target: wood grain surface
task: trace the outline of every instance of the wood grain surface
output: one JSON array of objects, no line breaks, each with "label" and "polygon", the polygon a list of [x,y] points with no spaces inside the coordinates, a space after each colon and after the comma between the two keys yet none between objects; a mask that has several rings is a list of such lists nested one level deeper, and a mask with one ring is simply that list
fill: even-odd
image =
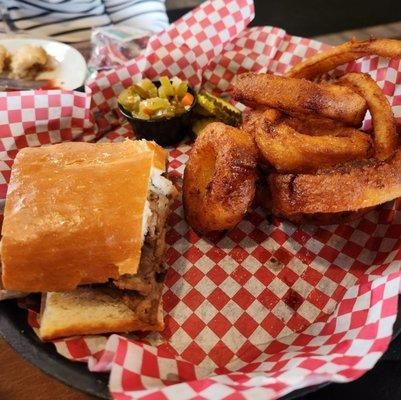
[{"label": "wood grain surface", "polygon": [[68,400],[95,400],[95,398],[76,391],[68,387],[45,374],[25,360],[5,343],[1,338],[0,341],[0,400],[53,400],[57,399]]}]

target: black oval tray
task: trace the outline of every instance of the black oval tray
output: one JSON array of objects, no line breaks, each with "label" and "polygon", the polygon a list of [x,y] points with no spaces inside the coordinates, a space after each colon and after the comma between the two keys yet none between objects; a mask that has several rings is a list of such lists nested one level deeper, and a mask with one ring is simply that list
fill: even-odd
[{"label": "black oval tray", "polygon": [[[7,343],[17,352],[28,361],[46,373],[62,382],[68,386],[101,399],[111,399],[108,389],[108,374],[104,373],[94,373],[89,371],[85,363],[75,362],[70,361],[58,354],[55,350],[53,344],[41,342],[27,323],[27,312],[19,307],[14,299],[0,302],[0,334]],[[283,397],[282,400],[291,400],[315,391],[330,384],[331,383],[327,382],[322,384],[297,390]],[[399,308],[397,320],[394,326],[394,338],[401,332],[401,313]]]}]

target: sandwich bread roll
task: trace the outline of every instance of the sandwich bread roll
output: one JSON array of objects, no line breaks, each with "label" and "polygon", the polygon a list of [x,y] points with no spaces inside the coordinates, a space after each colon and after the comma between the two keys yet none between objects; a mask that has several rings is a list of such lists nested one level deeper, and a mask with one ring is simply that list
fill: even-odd
[{"label": "sandwich bread roll", "polygon": [[167,162],[166,151],[153,142],[125,140],[125,142],[93,144],[73,142],[44,147],[23,149],[17,155],[12,170],[5,208],[1,247],[3,287],[8,291],[42,293],[42,303],[40,335],[44,340],[71,335],[140,330],[163,330],[161,295],[165,271],[163,260],[165,241],[165,227],[169,206],[177,194],[173,184],[164,176]]}]

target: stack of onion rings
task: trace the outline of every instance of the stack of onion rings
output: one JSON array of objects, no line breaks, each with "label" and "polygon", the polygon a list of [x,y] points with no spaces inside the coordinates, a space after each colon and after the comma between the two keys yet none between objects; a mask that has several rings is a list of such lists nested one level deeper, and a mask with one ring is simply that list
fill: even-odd
[{"label": "stack of onion rings", "polygon": [[[355,219],[373,207],[401,196],[401,152],[398,148],[398,137],[395,119],[389,103],[381,89],[369,75],[358,73],[349,73],[339,78],[322,81],[322,77],[337,66],[367,55],[377,55],[390,58],[401,57],[401,41],[385,39],[361,41],[353,40],[342,45],[311,57],[295,66],[284,76],[248,73],[238,75],[233,86],[233,98],[254,109],[245,117],[240,131],[222,124],[212,124],[205,129],[196,141],[184,174],[184,207],[188,223],[200,232],[229,229],[239,222],[251,203],[256,192],[258,201],[275,215],[300,223],[339,223]],[[367,110],[371,113],[374,131],[370,134],[359,130]],[[259,179],[256,183],[256,168],[259,164]],[[310,81],[319,79],[319,83]]]},{"label": "stack of onion rings", "polygon": [[[298,222],[330,223],[354,219],[374,206],[390,200],[401,195],[401,155],[398,149],[398,137],[395,119],[389,103],[382,90],[368,74],[349,73],[328,83],[324,82],[305,84],[305,79],[315,80],[341,64],[369,55],[377,55],[390,58],[401,57],[401,41],[384,39],[359,42],[354,40],[314,56],[298,64],[283,77],[245,74],[238,77],[234,87],[234,96],[246,104],[274,108],[256,112],[244,121],[243,130],[250,131],[259,149],[262,162],[273,167],[262,178],[262,198],[266,207],[275,214]],[[364,99],[372,117],[373,132],[371,136],[355,129],[364,117],[360,101],[350,105],[333,87],[346,86]],[[351,121],[349,110],[359,108],[356,120]],[[323,107],[310,106],[310,104],[322,104],[323,99],[330,107],[329,111]],[[333,93],[338,96],[332,104],[328,99]],[[314,92],[315,88],[324,88],[322,92]]]}]

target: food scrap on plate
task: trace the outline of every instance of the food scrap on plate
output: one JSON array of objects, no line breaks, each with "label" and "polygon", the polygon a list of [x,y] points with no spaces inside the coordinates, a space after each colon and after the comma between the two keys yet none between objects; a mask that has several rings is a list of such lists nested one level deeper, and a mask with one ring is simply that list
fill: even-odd
[{"label": "food scrap on plate", "polygon": [[6,73],[12,79],[34,79],[40,72],[52,70],[54,67],[54,62],[52,59],[41,46],[24,45],[19,48],[13,53],[8,52],[6,48],[0,44],[0,73]]}]

